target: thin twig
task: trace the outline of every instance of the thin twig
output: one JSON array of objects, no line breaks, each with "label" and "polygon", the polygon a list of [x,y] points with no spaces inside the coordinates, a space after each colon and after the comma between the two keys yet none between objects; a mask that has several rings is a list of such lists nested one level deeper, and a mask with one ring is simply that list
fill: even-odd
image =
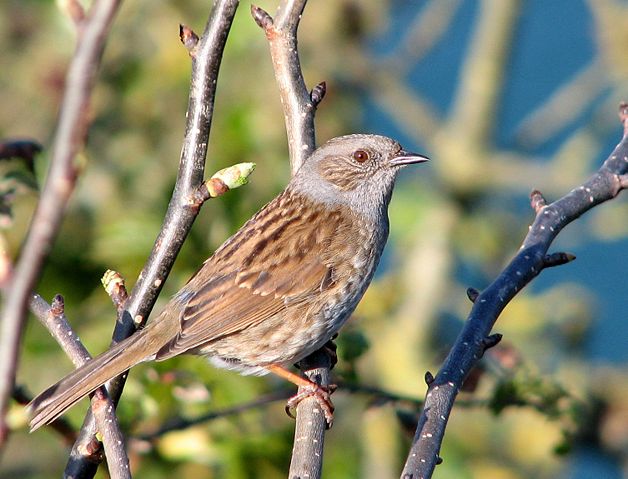
[{"label": "thin twig", "polygon": [[2,311],[0,330],[0,449],[6,433],[5,415],[8,407],[8,402],[15,383],[15,376],[28,299],[39,277],[42,267],[59,230],[67,202],[72,191],[78,174],[74,161],[76,155],[84,144],[89,121],[89,103],[105,42],[121,0],[96,0],[83,24],[76,51],[69,66],[61,109],[53,144],[49,173],[29,230],[20,258],[16,265],[12,283]]},{"label": "thin twig", "polygon": [[29,301],[29,307],[32,312],[48,330],[75,366],[78,367],[91,359],[91,356],[69,324],[66,317],[64,309],[64,301],[62,295],[56,295],[50,306],[39,294],[33,294]]},{"label": "thin twig", "polygon": [[[130,336],[136,328],[144,324],[171,269],[181,247],[199,211],[199,205],[190,201],[198,187],[203,184],[203,177],[219,69],[225,44],[238,4],[238,0],[218,0],[214,4],[203,34],[195,48],[195,53],[192,57],[192,72],[186,128],[176,184],[163,224],[150,255],[126,303],[126,308],[119,317],[113,335],[113,341],[116,343]],[[93,477],[97,467],[80,455],[93,441],[97,430],[92,414],[88,411],[77,441],[74,446],[65,472],[67,476]],[[115,404],[119,400],[127,375],[122,375],[108,382],[108,391]]]},{"label": "thin twig", "polygon": [[559,232],[567,225],[595,206],[616,197],[625,186],[621,178],[628,173],[628,105],[621,104],[620,115],[624,128],[623,138],[599,170],[583,184],[553,203],[546,205],[538,204],[539,192],[533,192],[532,204],[537,216],[523,242],[519,252],[502,272],[475,300],[467,321],[438,374],[429,385],[424,406],[410,451],[401,478],[429,478],[440,460],[439,453],[447,422],[457,394],[464,380],[482,355],[486,346],[486,339],[501,312],[513,297],[545,268],[554,265],[548,259],[548,249]]},{"label": "thin twig", "polygon": [[261,396],[251,401],[241,404],[207,413],[192,419],[177,417],[169,420],[156,431],[138,436],[137,440],[152,441],[170,432],[180,430],[186,429],[190,427],[224,417],[232,415],[240,414],[246,411],[264,406],[270,403],[288,399],[292,393],[287,389]]},{"label": "thin twig", "polygon": [[[91,400],[91,406],[94,413],[96,424],[101,435],[105,453],[108,459],[110,475],[113,478],[130,478],[129,460],[125,448],[125,441],[116,416],[114,405],[109,396],[105,387],[101,386],[94,393]],[[65,315],[63,298],[57,294],[50,305],[39,295],[35,294],[30,297],[29,305],[30,309],[49,331],[60,345],[77,368],[81,366],[91,359],[91,356],[69,324]],[[97,442],[88,449],[90,458],[97,460],[101,458],[101,448]],[[74,436],[72,443],[76,440]]]}]

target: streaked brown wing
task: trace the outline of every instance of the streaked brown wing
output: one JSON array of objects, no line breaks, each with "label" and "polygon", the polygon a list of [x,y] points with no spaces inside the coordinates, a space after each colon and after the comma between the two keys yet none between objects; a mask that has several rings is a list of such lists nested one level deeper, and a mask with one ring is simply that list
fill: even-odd
[{"label": "streaked brown wing", "polygon": [[[328,259],[330,245],[336,235],[342,215],[330,214],[322,224],[305,207],[291,211],[272,205],[283,197],[279,197],[259,213],[210,258],[184,289],[189,295],[182,309],[179,334],[159,351],[156,358],[163,359],[171,357],[209,342],[253,326],[291,306],[298,304],[333,284],[333,272]],[[277,244],[282,244],[282,250],[276,251]]]}]

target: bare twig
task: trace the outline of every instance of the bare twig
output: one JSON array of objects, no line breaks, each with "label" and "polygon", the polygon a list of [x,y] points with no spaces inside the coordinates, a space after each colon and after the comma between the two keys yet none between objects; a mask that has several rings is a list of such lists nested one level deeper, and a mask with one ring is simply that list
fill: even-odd
[{"label": "bare twig", "polygon": [[[218,74],[225,44],[238,4],[238,0],[217,0],[213,7],[204,32],[195,48],[195,53],[192,57],[192,74],[188,108],[186,129],[175,188],[162,226],[150,256],[127,300],[126,308],[119,316],[113,335],[113,341],[117,343],[132,334],[136,328],[144,324],[171,269],[177,255],[198,213],[200,205],[190,201],[197,189],[202,184]],[[93,441],[97,429],[92,414],[88,411],[77,441],[72,450],[65,474],[69,476],[92,477],[98,467],[81,454]],[[108,391],[115,404],[119,400],[127,375],[122,375],[108,382]]]},{"label": "bare twig", "polygon": [[[429,385],[424,406],[410,451],[402,474],[402,478],[430,478],[439,460],[439,453],[447,421],[457,394],[464,380],[483,353],[492,327],[503,309],[516,294],[545,268],[552,265],[554,256],[546,254],[555,237],[564,227],[598,204],[616,197],[625,186],[621,179],[628,171],[628,104],[621,104],[620,115],[624,128],[624,137],[599,170],[583,184],[553,203],[541,206],[537,200],[532,202],[536,212],[536,217],[518,253],[492,284],[482,291],[475,301],[467,321],[438,374]],[[571,258],[566,255],[563,259],[567,260]]]},{"label": "bare twig", "polygon": [[61,109],[53,144],[49,173],[19,260],[16,265],[12,283],[1,314],[0,351],[0,448],[6,433],[5,415],[15,380],[15,374],[29,295],[34,287],[51,246],[56,236],[78,173],[74,163],[74,158],[84,143],[89,121],[89,103],[105,42],[120,0],[97,0],[93,4],[88,15],[83,23],[76,51],[69,66]]},{"label": "bare twig", "polygon": [[186,429],[193,426],[204,423],[227,416],[239,414],[249,410],[258,408],[274,402],[288,399],[292,393],[287,389],[264,395],[245,403],[211,412],[192,419],[179,417],[169,420],[156,431],[138,436],[137,440],[151,441],[156,439],[167,433],[178,430]]},{"label": "bare twig", "polygon": [[297,29],[307,0],[282,0],[274,20],[266,11],[252,4],[251,12],[256,22],[264,31],[268,40],[275,74],[285,118],[292,174],[294,174],[315,149],[314,111],[316,107],[306,86],[301,69],[297,46]]},{"label": "bare twig", "polygon": [[[135,439],[146,441],[151,441],[160,437],[167,433],[178,430],[181,430],[227,416],[236,415],[252,409],[256,409],[274,402],[288,399],[294,393],[289,389],[282,389],[256,398],[256,399],[234,406],[210,412],[194,418],[189,418],[175,417],[168,420],[155,431],[140,435]],[[423,400],[393,393],[380,388],[352,382],[339,382],[338,384],[342,391],[353,394],[360,394],[372,396],[376,404],[380,405],[388,403],[408,403],[418,408],[423,404]],[[313,404],[317,404],[315,400]]]},{"label": "bare twig", "polygon": [[[103,385],[94,392],[91,403],[98,429],[101,434],[105,452],[108,460],[110,474],[112,478],[130,478],[129,460],[125,450],[125,441],[115,414],[114,405]],[[77,368],[91,359],[90,355],[70,326],[65,315],[63,298],[59,295],[55,296],[50,306],[40,295],[35,294],[30,297],[29,305],[31,310],[46,327],[61,346]],[[101,449],[99,443],[95,442],[87,449],[90,457],[97,459],[101,457]]]},{"label": "bare twig", "polygon": [[29,301],[29,308],[48,330],[65,352],[75,366],[78,367],[91,359],[91,356],[69,324],[66,318],[64,308],[64,298],[60,295],[56,295],[50,306],[39,294],[33,294]]}]

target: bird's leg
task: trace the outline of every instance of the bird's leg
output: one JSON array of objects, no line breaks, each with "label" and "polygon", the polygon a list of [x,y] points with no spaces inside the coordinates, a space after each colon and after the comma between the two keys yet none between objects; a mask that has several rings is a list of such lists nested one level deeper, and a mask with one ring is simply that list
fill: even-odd
[{"label": "bird's leg", "polygon": [[[318,351],[323,353],[329,358],[330,362],[330,370],[334,368],[338,361],[337,350],[337,346],[335,343],[335,339],[339,336],[336,333],[330,340],[321,347]],[[296,363],[295,367],[302,370],[300,363]]]},{"label": "bird's leg", "polygon": [[314,397],[317,401],[327,421],[328,427],[331,427],[333,420],[333,415],[334,407],[330,397],[336,388],[336,385],[322,386],[314,382],[300,376],[278,365],[271,365],[266,368],[271,372],[284,379],[302,388],[302,390],[288,400],[286,407],[286,411],[289,416],[294,418],[291,412],[301,401],[309,397]]}]

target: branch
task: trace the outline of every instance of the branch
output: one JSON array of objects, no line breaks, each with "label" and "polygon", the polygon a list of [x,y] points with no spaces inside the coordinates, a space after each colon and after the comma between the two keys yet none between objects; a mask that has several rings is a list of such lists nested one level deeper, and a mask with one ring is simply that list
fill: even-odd
[{"label": "branch", "polygon": [[[91,401],[91,408],[94,413],[97,426],[101,434],[105,452],[108,459],[109,471],[112,478],[130,478],[129,460],[125,450],[125,441],[116,416],[113,403],[103,385],[94,392]],[[35,294],[30,297],[29,305],[31,310],[51,333],[77,368],[90,360],[91,356],[69,325],[65,315],[63,298],[59,295],[55,296],[50,306],[40,295]],[[87,448],[91,457],[98,459],[101,455],[97,442],[95,446]]]},{"label": "branch", "polygon": [[[222,55],[227,38],[238,4],[238,0],[217,0],[212,9],[203,34],[194,48],[192,59],[192,73],[186,126],[177,179],[164,222],[148,259],[118,318],[113,335],[113,342],[116,343],[130,336],[136,329],[144,324],[154,304],[198,213],[200,204],[193,199],[197,191],[202,185],[217,82]],[[92,477],[98,467],[81,453],[93,442],[97,430],[92,413],[88,411],[77,441],[72,450],[65,474],[72,477]],[[126,374],[110,380],[108,390],[112,400],[117,403],[124,387]]]},{"label": "branch", "polygon": [[19,351],[26,314],[28,299],[38,279],[45,260],[58,233],[69,197],[73,190],[78,172],[74,163],[77,153],[84,145],[89,122],[89,103],[107,36],[121,0],[95,0],[82,26],[78,43],[67,73],[65,90],[52,149],[49,173],[29,230],[2,312],[0,330],[0,448],[3,444],[6,431],[5,417],[11,393],[14,387],[16,369],[19,357]]},{"label": "branch", "polygon": [[[323,453],[325,433],[328,426],[327,421],[318,401],[313,397],[307,397],[298,404],[297,411],[292,455],[288,477],[293,478],[320,478],[322,471]],[[299,364],[305,375],[309,380],[323,386],[330,386],[329,375],[332,366],[330,356],[323,350],[319,350],[302,360]]]},{"label": "branch", "polygon": [[274,19],[265,11],[259,7],[251,4],[251,12],[255,21],[264,31],[268,40],[276,79],[284,112],[292,174],[294,174],[315,149],[314,113],[318,103],[314,101],[306,86],[301,69],[297,46],[297,29],[307,0],[283,0],[278,8],[277,14]]},{"label": "branch", "polygon": [[[321,81],[310,93],[307,88],[302,74],[297,45],[297,31],[307,0],[282,0],[274,19],[262,8],[252,5],[251,14],[258,25],[263,29],[268,41],[276,80],[284,113],[288,142],[292,176],[315,149],[316,144],[315,137],[314,118],[316,109],[326,93],[326,83]],[[324,440],[324,433],[327,427],[327,422],[319,404],[312,396],[301,401],[297,407],[295,434],[289,477],[309,477],[315,479],[321,476]],[[314,353],[300,362],[300,368],[308,378],[322,386],[329,386],[329,372],[332,366],[330,356],[323,350]]]},{"label": "branch", "polygon": [[420,417],[414,439],[401,478],[429,478],[440,460],[439,453],[447,421],[453,407],[454,401],[466,377],[484,353],[495,341],[487,340],[494,324],[502,311],[512,298],[544,269],[574,259],[570,254],[548,254],[548,249],[555,238],[564,227],[598,204],[616,197],[628,185],[625,179],[628,172],[628,102],[620,105],[620,117],[624,127],[623,138],[599,170],[590,179],[555,202],[548,205],[537,190],[532,193],[531,202],[536,214],[536,218],[524,240],[519,252],[497,278],[476,297],[467,321],[436,377],[429,384],[423,411]]},{"label": "branch", "polygon": [[174,417],[167,421],[155,431],[138,436],[137,439],[141,441],[153,441],[170,432],[185,429],[217,419],[233,415],[237,415],[249,410],[255,409],[273,402],[282,400],[286,400],[291,396],[291,392],[287,389],[264,395],[259,397],[251,401],[234,406],[210,412],[194,418]]}]

